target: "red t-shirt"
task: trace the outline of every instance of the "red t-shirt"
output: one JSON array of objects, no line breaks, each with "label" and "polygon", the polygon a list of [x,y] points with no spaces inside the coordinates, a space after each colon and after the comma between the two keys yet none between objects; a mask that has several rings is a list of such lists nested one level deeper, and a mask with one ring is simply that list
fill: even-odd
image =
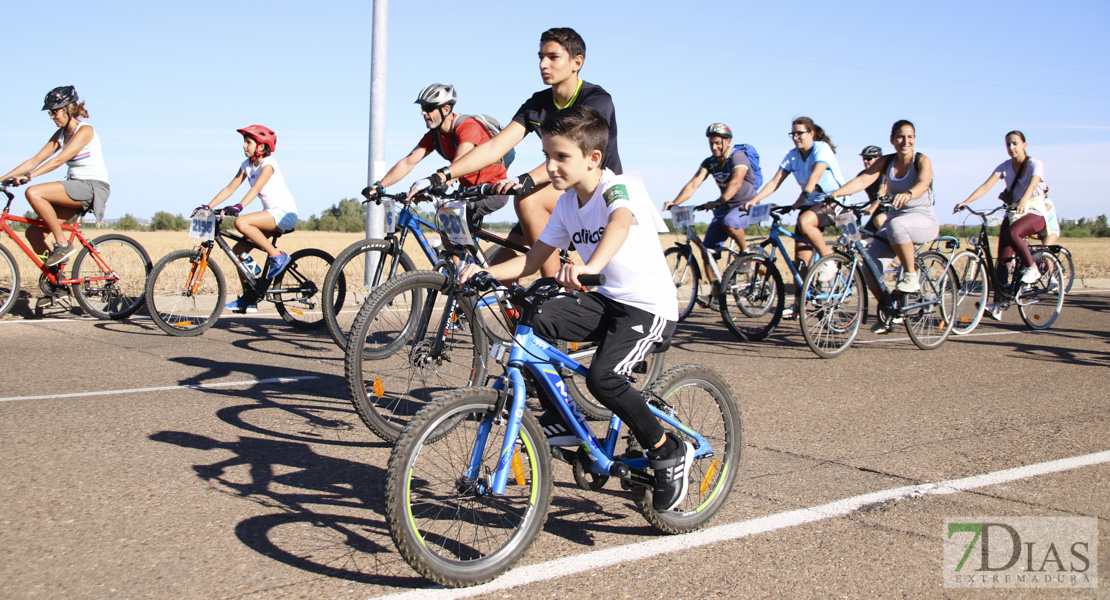
[{"label": "red t-shirt", "polygon": [[[440,135],[440,144],[446,159],[453,161],[456,157],[457,147],[454,142],[454,137],[458,139],[460,143],[468,142],[477,145],[488,141],[490,137],[484,126],[473,118],[467,118],[461,121],[456,121],[454,134],[443,134],[438,128],[427,132],[419,142],[418,147],[422,148],[429,154],[435,152],[435,144],[432,135]],[[507,179],[507,171],[500,161],[476,172],[460,177],[460,183],[464,186],[473,186],[485,183],[495,183]]]}]

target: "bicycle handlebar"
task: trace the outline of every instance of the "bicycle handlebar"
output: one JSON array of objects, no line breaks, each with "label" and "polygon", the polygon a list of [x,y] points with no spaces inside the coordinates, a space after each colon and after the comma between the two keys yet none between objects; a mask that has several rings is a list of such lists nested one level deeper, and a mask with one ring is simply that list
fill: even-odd
[{"label": "bicycle handlebar", "polygon": [[1009,208],[1005,205],[999,206],[989,211],[978,211],[966,206],[954,208],[954,214],[964,210],[985,220],[989,216],[1000,211]]},{"label": "bicycle handlebar", "polygon": [[[844,202],[835,197],[828,195],[824,195],[822,201],[831,203],[854,213],[858,216],[872,203],[870,201],[861,204],[851,205]],[[893,207],[893,203],[894,195],[885,195],[879,197],[879,208],[886,207]]]},{"label": "bicycle handlebar", "polygon": [[[449,192],[447,186],[443,185],[430,186],[416,194],[413,198],[422,196],[431,200],[458,200],[471,201],[483,199],[493,195],[520,196],[524,188],[511,189],[503,194],[493,194],[493,184],[486,183],[475,186],[461,187],[453,192]],[[377,204],[381,204],[382,199],[388,198],[398,201],[404,201],[408,198],[407,193],[390,194],[381,192],[372,200]],[[370,199],[363,199],[362,203],[370,202]]]}]

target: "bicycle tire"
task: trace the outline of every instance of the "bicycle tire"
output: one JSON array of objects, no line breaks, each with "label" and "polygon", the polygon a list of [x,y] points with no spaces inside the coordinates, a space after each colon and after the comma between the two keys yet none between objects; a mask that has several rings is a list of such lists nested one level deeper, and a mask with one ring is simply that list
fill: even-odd
[{"label": "bicycle tire", "polygon": [[14,257],[4,246],[0,245],[0,318],[10,311],[19,297],[21,288],[21,281],[19,269]]},{"label": "bicycle tire", "polygon": [[766,338],[775,328],[782,318],[785,304],[785,298],[782,277],[774,263],[761,255],[749,254],[734,260],[722,275],[722,296],[720,300],[720,313],[729,331],[743,341],[758,341]]},{"label": "bicycle tire", "polygon": [[[354,260],[359,257],[370,258],[366,255],[377,254],[379,261],[399,255],[399,274],[416,270],[413,260],[403,251],[398,252],[388,240],[370,239],[357,242],[347,247],[335,258],[324,280],[323,297],[333,299],[324,303],[325,321],[329,334],[340,348],[346,348],[347,337],[359,308],[382,281],[374,280],[367,283],[365,279],[364,262]],[[388,272],[389,265],[387,262],[381,276]]]},{"label": "bicycle tire", "polygon": [[914,258],[920,287],[919,293],[904,296],[905,301],[914,302],[937,302],[903,311],[904,324],[911,340],[919,349],[930,350],[937,348],[945,342],[951,332],[955,319],[958,279],[943,253],[929,251],[920,254]]},{"label": "bicycle tire", "polygon": [[[459,298],[455,314],[456,326],[443,333],[442,356],[432,357],[429,353],[432,344],[438,341],[435,332],[442,317],[442,307],[436,306],[438,297],[453,287],[447,276],[439,272],[418,270],[402,274],[378,287],[360,309],[348,338],[345,354],[345,375],[349,396],[355,409],[368,428],[383,440],[392,443],[417,412],[431,401],[433,396],[444,391],[485,383],[487,343],[467,298]],[[427,317],[427,330],[417,332],[418,324],[430,305],[431,312]],[[416,295],[422,299],[416,307],[406,305]]]},{"label": "bicycle tire", "polygon": [[[496,468],[507,419],[491,413],[499,393],[489,388],[469,388],[450,391],[419,412],[399,438],[388,461],[385,490],[385,515],[390,534],[401,556],[419,573],[435,583],[456,588],[486,583],[508,570],[526,553],[542,529],[550,503],[552,488],[552,473],[543,431],[530,411],[522,412],[516,452],[513,457],[514,472],[503,495],[494,495],[483,490],[489,481],[484,478]],[[491,426],[484,448],[476,448],[478,428],[485,422]],[[465,477],[473,454],[479,458],[478,478]]]},{"label": "bicycle tire", "polygon": [[952,260],[952,265],[958,284],[958,292],[952,333],[956,335],[964,335],[974,330],[980,322],[983,316],[989,292],[990,278],[984,263],[976,253],[968,251],[964,251],[955,255]]},{"label": "bicycle tire", "polygon": [[[608,421],[613,413],[593,396],[588,390],[582,377],[573,372],[562,375],[562,379],[569,395],[587,418],[599,421]],[[644,371],[633,378],[633,386],[640,391],[648,389],[664,370],[664,353],[652,352],[646,358]],[[584,342],[577,344],[560,340],[556,345],[559,350],[571,357],[581,364],[589,367],[592,361],[593,352],[597,350],[594,342]]]},{"label": "bicycle tire", "polygon": [[181,249],[166,255],[156,263],[147,279],[144,295],[148,313],[155,324],[166,333],[181,337],[197,336],[211,327],[221,315],[226,298],[226,283],[220,267],[213,261],[205,261],[205,268],[199,275],[199,280],[194,278],[204,249]]},{"label": "bicycle tire", "polygon": [[152,262],[146,250],[134,239],[120,234],[110,234],[98,237],[90,242],[102,259],[107,269],[101,269],[88,247],[83,247],[72,263],[71,278],[107,277],[113,274],[118,276],[117,280],[88,281],[72,284],[70,290],[77,302],[88,314],[102,320],[119,320],[130,316],[143,307],[146,281],[152,269]]},{"label": "bicycle tire", "polygon": [[1066,247],[1057,245],[1052,247],[1052,251],[1053,255],[1060,264],[1063,270],[1063,279],[1067,279],[1064,283],[1064,293],[1066,294],[1071,292],[1074,281],[1074,265],[1071,253]]},{"label": "bicycle tire", "polygon": [[[266,295],[272,297],[278,313],[285,321],[297,329],[308,330],[318,329],[325,326],[324,306],[326,297],[322,292],[325,277],[333,263],[333,257],[325,251],[313,248],[307,248],[291,253],[289,266],[271,281],[271,292]],[[274,293],[272,290],[288,288],[289,292]],[[295,280],[295,292],[293,286],[287,283]]]},{"label": "bicycle tire", "polygon": [[[651,390],[649,401],[665,411],[671,411],[683,425],[697,432],[710,442],[714,453],[696,458],[689,472],[690,479],[689,490],[681,504],[671,511],[657,513],[652,507],[652,490],[645,487],[633,487],[632,494],[637,508],[651,525],[663,533],[676,534],[690,532],[705,526],[724,505],[735,482],[740,465],[742,442],[742,423],[740,410],[726,381],[714,371],[701,365],[683,365],[671,369],[662,375]],[[691,440],[683,432],[664,423],[675,435]]]},{"label": "bicycle tire", "polygon": [[692,312],[697,299],[700,277],[699,271],[691,249],[680,247],[673,247],[665,250],[664,255],[676,289],[676,300],[678,308],[678,321],[682,321]]},{"label": "bicycle tire", "polygon": [[[808,347],[821,358],[834,358],[851,346],[866,315],[866,290],[861,273],[854,269],[852,262],[847,255],[836,252],[822,257],[811,266],[803,284],[802,296],[804,300],[800,308],[800,322],[803,335]],[[835,276],[829,282],[819,282],[819,267],[826,262],[836,262],[837,268]]]},{"label": "bicycle tire", "polygon": [[1043,330],[1052,326],[1058,318],[1062,308],[1065,295],[1064,286],[1061,277],[1063,267],[1050,250],[1034,252],[1034,265],[1041,271],[1041,277],[1035,282],[1027,286],[1022,286],[1015,298],[1021,317],[1027,326],[1035,330]]}]

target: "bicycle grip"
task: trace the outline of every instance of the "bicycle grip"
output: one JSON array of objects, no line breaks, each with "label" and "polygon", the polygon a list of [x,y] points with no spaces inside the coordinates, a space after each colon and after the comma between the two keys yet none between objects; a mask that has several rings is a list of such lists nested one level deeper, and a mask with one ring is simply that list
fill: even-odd
[{"label": "bicycle grip", "polygon": [[605,274],[582,274],[577,276],[578,282],[587,287],[604,285],[606,281]]}]

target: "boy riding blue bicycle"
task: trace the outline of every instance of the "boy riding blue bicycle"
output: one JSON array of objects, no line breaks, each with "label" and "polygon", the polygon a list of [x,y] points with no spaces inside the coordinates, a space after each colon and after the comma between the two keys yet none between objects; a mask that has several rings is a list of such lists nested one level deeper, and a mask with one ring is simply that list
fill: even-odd
[{"label": "boy riding blue bicycle", "polygon": [[[563,264],[555,280],[568,289],[580,289],[579,275],[603,273],[608,281],[594,292],[585,292],[549,301],[535,315],[533,331],[542,338],[572,341],[595,341],[599,345],[587,378],[587,387],[596,398],[628,424],[636,439],[645,448],[655,476],[653,509],[667,512],[679,504],[687,493],[688,473],[694,458],[693,445],[666,431],[627,377],[656,345],[664,343],[674,331],[677,315],[671,281],[657,233],[665,225],[644,192],[601,166],[608,137],[608,124],[597,111],[583,104],[547,116],[541,126],[546,165],[553,187],[564,192],[537,243],[524,255],[484,270],[497,280],[513,280],[537,272],[554,250],[574,244],[586,264]],[[459,272],[463,282],[482,270],[469,264]]]}]

